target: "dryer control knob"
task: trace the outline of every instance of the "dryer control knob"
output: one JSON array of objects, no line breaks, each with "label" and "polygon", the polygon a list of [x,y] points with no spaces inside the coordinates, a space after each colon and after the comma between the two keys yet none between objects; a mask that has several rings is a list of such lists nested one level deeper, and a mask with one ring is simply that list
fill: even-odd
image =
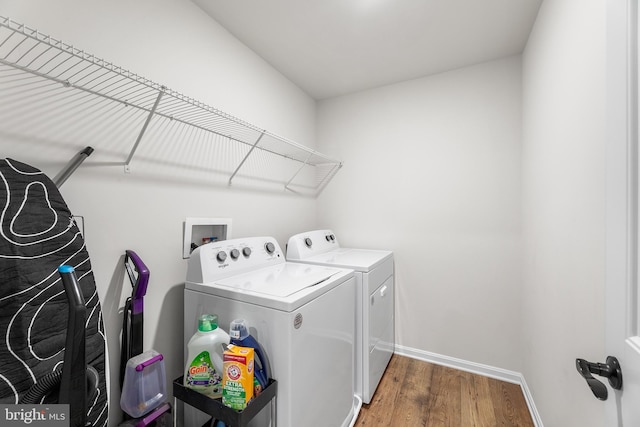
[{"label": "dryer control knob", "polygon": [[239,258],[240,253],[238,249],[232,249],[230,252],[230,254],[231,258],[235,260]]},{"label": "dryer control knob", "polygon": [[275,251],[275,245],[271,242],[267,242],[265,245],[265,249],[268,254],[273,254]]},{"label": "dryer control knob", "polygon": [[304,240],[307,247],[311,247],[312,245],[312,240],[309,238],[305,238],[305,240]]},{"label": "dryer control knob", "polygon": [[226,252],[222,251],[221,251],[217,253],[216,258],[219,262],[223,262],[226,260],[227,256]]},{"label": "dryer control knob", "polygon": [[245,247],[242,249],[242,253],[245,257],[249,257],[251,253],[251,249],[249,247]]}]

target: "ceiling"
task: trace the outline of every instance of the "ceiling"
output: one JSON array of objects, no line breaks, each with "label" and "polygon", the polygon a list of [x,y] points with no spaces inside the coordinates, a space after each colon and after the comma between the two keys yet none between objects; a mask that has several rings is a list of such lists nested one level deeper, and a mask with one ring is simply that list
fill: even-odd
[{"label": "ceiling", "polygon": [[320,100],[445,71],[521,53],[525,45],[542,0],[245,0],[193,0],[197,5],[238,39],[314,98]]}]

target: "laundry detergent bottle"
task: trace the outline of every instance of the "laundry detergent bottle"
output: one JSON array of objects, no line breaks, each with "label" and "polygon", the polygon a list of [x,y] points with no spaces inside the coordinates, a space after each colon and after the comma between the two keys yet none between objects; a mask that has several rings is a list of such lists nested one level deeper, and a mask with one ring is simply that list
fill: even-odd
[{"label": "laundry detergent bottle", "polygon": [[222,391],[221,383],[223,368],[223,351],[230,342],[230,337],[225,331],[218,327],[218,319],[216,315],[204,314],[198,318],[198,330],[190,339],[187,346],[188,354],[184,376],[184,386],[188,387],[208,395],[219,395]]},{"label": "laundry detergent bottle", "polygon": [[254,376],[262,389],[267,387],[270,376],[268,361],[264,350],[257,340],[250,333],[245,319],[235,319],[230,324],[230,330],[229,334],[231,338],[231,344],[243,347],[252,347],[255,351]]}]

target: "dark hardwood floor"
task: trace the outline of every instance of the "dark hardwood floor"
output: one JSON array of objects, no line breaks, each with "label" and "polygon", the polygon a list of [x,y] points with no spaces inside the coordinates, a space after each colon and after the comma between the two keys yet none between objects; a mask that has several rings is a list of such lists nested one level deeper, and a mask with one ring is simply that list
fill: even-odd
[{"label": "dark hardwood floor", "polygon": [[355,427],[372,426],[415,427],[419,426],[432,427],[491,427],[495,426],[534,427],[527,405],[519,385],[508,383],[498,380],[401,356],[394,355],[370,404],[363,405]]}]

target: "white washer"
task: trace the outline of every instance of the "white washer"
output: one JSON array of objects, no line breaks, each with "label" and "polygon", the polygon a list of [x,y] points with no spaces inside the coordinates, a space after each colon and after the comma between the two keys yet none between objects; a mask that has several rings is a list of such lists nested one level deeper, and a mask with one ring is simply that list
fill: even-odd
[{"label": "white washer", "polygon": [[208,243],[194,250],[189,260],[184,298],[185,344],[196,330],[198,316],[209,313],[218,315],[220,327],[227,331],[232,320],[241,318],[246,319],[252,334],[263,346],[270,362],[271,376],[278,381],[277,407],[277,423],[278,427],[348,426],[357,417],[361,401],[355,394],[351,379],[354,374],[355,326],[352,310],[356,295],[354,273],[348,269],[288,263],[275,239],[270,237],[256,237]]},{"label": "white washer", "polygon": [[356,374],[354,378],[356,393],[365,402],[369,404],[393,353],[395,345],[394,324],[394,274],[393,251],[341,248],[337,239],[331,230],[316,230],[295,235],[290,238],[287,245],[287,261],[311,264],[355,269],[357,295],[356,300]]}]

